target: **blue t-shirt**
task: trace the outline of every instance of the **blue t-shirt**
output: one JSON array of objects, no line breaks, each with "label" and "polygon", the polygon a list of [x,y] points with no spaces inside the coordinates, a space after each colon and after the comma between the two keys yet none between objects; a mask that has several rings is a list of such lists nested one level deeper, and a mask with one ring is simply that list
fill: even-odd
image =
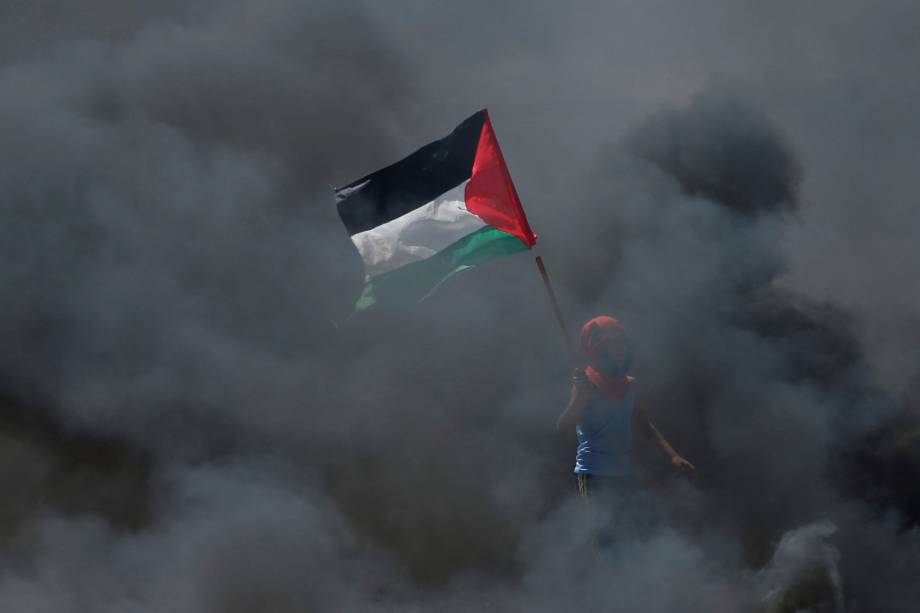
[{"label": "blue t-shirt", "polygon": [[634,389],[630,389],[620,400],[608,401],[598,392],[585,408],[582,418],[575,428],[579,443],[577,450],[574,472],[605,476],[626,476],[631,474],[631,451],[632,423],[635,401]]}]

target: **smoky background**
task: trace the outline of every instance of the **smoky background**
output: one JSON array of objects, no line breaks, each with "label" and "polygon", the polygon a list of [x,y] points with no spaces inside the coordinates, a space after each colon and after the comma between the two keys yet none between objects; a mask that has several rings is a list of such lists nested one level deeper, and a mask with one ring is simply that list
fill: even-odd
[{"label": "smoky background", "polygon": [[[920,329],[916,194],[918,10],[914,3],[534,3],[132,2],[9,2],[0,11],[0,467],[0,602],[6,610],[39,611],[565,610],[588,606],[617,611],[910,611],[917,597],[917,501],[902,486],[916,475],[908,433]],[[623,525],[617,547],[600,557],[587,553],[594,521],[571,492],[572,442],[557,439],[552,426],[567,397],[569,365],[530,257],[510,257],[458,277],[421,305],[348,317],[364,277],[361,263],[335,213],[330,189],[408,154],[486,105],[573,331],[590,315],[614,312],[636,339],[641,400],[676,447],[699,467],[695,484],[664,482],[639,507],[660,519],[647,531]]]}]

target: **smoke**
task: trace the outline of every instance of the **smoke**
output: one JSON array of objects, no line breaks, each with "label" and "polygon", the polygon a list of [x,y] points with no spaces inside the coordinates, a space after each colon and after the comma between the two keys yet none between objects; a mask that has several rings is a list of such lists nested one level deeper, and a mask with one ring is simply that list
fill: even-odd
[{"label": "smoke", "polygon": [[[905,611],[917,600],[918,547],[912,402],[907,383],[918,369],[908,331],[916,329],[916,253],[908,231],[916,189],[912,83],[879,83],[880,67],[912,66],[918,51],[909,34],[920,17],[911,3],[863,12],[835,4],[832,21],[816,8],[762,8],[754,15],[722,2],[634,7],[476,6],[453,12],[411,2],[394,11],[359,2],[159,3],[135,7],[97,0],[76,8],[56,2],[10,3],[0,11],[0,434],[4,503],[0,508],[0,604],[15,611],[554,611],[585,607],[622,611]],[[671,482],[660,457],[649,457],[657,482],[614,516],[572,497],[572,442],[555,440],[551,427],[567,396],[565,355],[528,257],[509,258],[454,280],[426,302],[404,312],[365,312],[344,323],[363,278],[361,263],[337,219],[329,188],[398,159],[483,105],[489,108],[570,324],[601,312],[616,313],[636,340],[640,400],[677,449],[699,467],[695,483]],[[596,549],[597,531],[611,531],[612,546]]]},{"label": "smoke", "polygon": [[722,99],[695,104],[696,121],[687,121],[678,115],[663,113],[632,135],[632,149],[637,156],[647,159],[678,181],[683,191],[691,196],[700,196],[745,214],[788,209],[796,204],[795,196],[800,178],[800,170],[782,136],[775,131],[766,118],[743,104]]},{"label": "smoke", "polygon": [[812,610],[816,606],[821,610],[845,612],[842,581],[838,567],[839,553],[835,548],[827,544],[826,539],[834,533],[836,527],[825,522],[807,526],[783,535],[769,564],[763,572],[763,579],[770,587],[764,599],[770,611],[799,610]]}]

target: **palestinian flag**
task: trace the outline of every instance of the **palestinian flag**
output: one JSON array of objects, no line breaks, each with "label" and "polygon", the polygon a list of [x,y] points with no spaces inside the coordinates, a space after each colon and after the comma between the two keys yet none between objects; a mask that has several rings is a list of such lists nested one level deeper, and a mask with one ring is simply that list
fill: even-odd
[{"label": "palestinian flag", "polygon": [[355,309],[360,310],[379,304],[422,300],[451,276],[491,259],[532,247],[537,240],[526,218],[508,171],[486,110],[481,110],[466,120],[444,138],[424,146],[403,160],[335,190],[338,212],[365,263],[366,283]]}]

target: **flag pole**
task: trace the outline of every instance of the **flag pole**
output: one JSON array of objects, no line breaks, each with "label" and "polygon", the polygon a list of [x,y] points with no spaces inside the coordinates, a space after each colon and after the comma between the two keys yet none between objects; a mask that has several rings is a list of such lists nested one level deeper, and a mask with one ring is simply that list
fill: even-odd
[{"label": "flag pole", "polygon": [[536,254],[535,261],[541,276],[549,298],[553,312],[565,342],[570,360],[573,365],[577,365],[577,361],[576,352],[563,317],[553,288],[550,279],[543,261],[542,256]]}]

